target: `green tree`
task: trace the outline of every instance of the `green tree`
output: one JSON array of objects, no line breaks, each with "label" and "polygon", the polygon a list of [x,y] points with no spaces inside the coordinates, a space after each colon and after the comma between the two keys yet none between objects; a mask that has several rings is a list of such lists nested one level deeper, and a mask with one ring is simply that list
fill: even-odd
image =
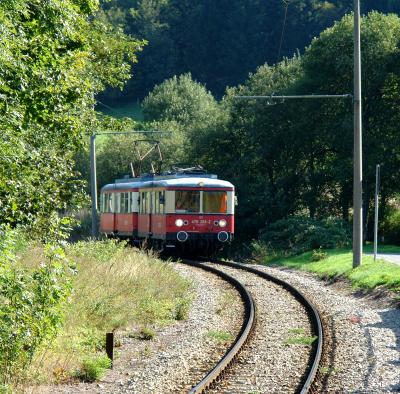
[{"label": "green tree", "polygon": [[175,76],[156,86],[143,101],[143,113],[146,120],[171,121],[175,121],[186,127],[192,127],[194,124],[199,125],[205,125],[212,121],[218,110],[216,101],[210,92],[206,90],[204,86],[192,79],[191,74],[183,74],[185,75]]},{"label": "green tree", "polygon": [[[103,6],[110,20],[115,24],[124,26],[126,32],[150,42],[141,55],[136,76],[123,93],[114,91],[109,93],[107,97],[145,97],[155,85],[172,76],[191,72],[195,79],[204,84],[218,97],[222,96],[227,86],[234,86],[245,80],[248,74],[264,63],[273,64],[303,48],[323,30],[352,10],[353,4],[348,0],[225,0],[214,1],[206,0],[191,1],[185,0],[103,0]],[[383,12],[400,12],[400,3],[396,0],[362,0],[362,12],[366,13],[372,10]]]},{"label": "green tree", "polygon": [[[238,213],[238,228],[248,235],[256,235],[259,229],[265,225],[294,214],[307,214],[312,217],[341,216],[348,221],[352,202],[352,146],[353,120],[351,100],[301,100],[280,102],[264,100],[236,100],[233,95],[267,95],[282,93],[302,94],[319,93],[341,94],[352,92],[353,62],[352,15],[348,15],[317,37],[306,50],[304,56],[283,61],[271,67],[266,65],[259,68],[243,86],[229,90],[222,104],[225,115],[218,127],[206,127],[203,144],[197,148],[201,155],[201,162],[206,163],[207,167],[233,182],[237,187],[241,207]],[[362,23],[363,71],[364,165],[364,191],[365,213],[371,215],[375,168],[376,163],[383,164],[382,190],[384,203],[399,190],[398,113],[396,106],[399,95],[399,37],[400,18],[394,15],[385,15],[374,12],[364,17]]]},{"label": "green tree", "polygon": [[[399,168],[398,153],[399,139],[398,130],[399,114],[396,108],[398,97],[398,53],[400,38],[400,18],[395,15],[384,15],[373,11],[362,19],[363,107],[363,116],[364,176],[364,198],[365,214],[368,215],[372,203],[374,186],[375,165],[380,162],[383,166],[382,188],[385,200],[391,196],[398,190]],[[314,40],[306,52],[303,63],[305,82],[303,88],[313,92],[343,93],[352,91],[353,75],[352,43],[353,23],[352,16],[348,15]],[[318,133],[326,142],[333,155],[328,153],[322,163],[331,180],[328,185],[334,199],[334,205],[341,208],[344,218],[348,219],[348,210],[352,200],[352,103],[336,102],[323,103],[316,114],[321,121]]]},{"label": "green tree", "polygon": [[83,135],[88,135],[97,121],[94,109],[95,95],[109,85],[121,87],[131,74],[131,62],[136,61],[136,52],[141,49],[143,43],[125,35],[121,30],[108,24],[101,15],[96,14],[98,3],[94,0],[57,0],[50,2],[39,0],[9,0],[0,3],[0,25],[2,31],[0,41],[0,122],[3,134],[0,144],[0,221],[12,224],[40,224],[46,230],[52,212],[77,204],[82,187],[79,175],[74,170],[74,156],[83,144]]}]

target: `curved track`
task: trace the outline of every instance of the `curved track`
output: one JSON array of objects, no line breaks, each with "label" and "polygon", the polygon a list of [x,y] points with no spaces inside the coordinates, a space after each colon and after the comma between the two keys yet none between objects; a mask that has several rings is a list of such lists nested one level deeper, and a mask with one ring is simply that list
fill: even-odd
[{"label": "curved track", "polygon": [[[255,309],[253,300],[251,296],[244,286],[237,280],[224,272],[213,267],[196,262],[187,260],[184,263],[203,269],[218,275],[232,284],[240,293],[245,304],[245,311],[246,317],[239,335],[234,343],[217,365],[189,392],[192,393],[200,393],[204,392],[215,383],[219,381],[226,368],[232,365],[241,349],[246,342],[254,326],[255,320]],[[304,294],[288,283],[265,272],[243,264],[215,260],[211,262],[216,264],[249,272],[274,283],[282,287],[289,292],[303,305],[307,312],[312,325],[313,332],[319,338],[314,344],[311,352],[308,369],[304,376],[302,385],[297,392],[304,394],[311,392],[312,386],[317,374],[319,364],[322,356],[323,330],[320,316],[313,303],[308,300]],[[202,262],[208,262],[211,260],[203,259]]]},{"label": "curved track", "polygon": [[235,360],[240,351],[248,339],[255,325],[255,305],[252,297],[245,287],[237,280],[224,272],[209,266],[194,262],[182,261],[182,263],[197,267],[215,274],[219,276],[231,284],[237,289],[241,296],[245,307],[245,316],[243,324],[239,334],[233,344],[218,363],[196,386],[191,389],[190,394],[202,393],[214,383],[220,379],[223,373]]}]

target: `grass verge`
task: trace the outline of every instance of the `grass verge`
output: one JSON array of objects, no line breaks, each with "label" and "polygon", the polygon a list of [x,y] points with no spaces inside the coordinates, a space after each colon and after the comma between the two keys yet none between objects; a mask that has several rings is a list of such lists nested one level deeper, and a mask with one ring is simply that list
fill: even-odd
[{"label": "grass verge", "polygon": [[206,335],[208,337],[219,343],[224,344],[233,340],[234,338],[232,334],[227,331],[212,330],[212,331],[207,332]]},{"label": "grass verge", "polygon": [[[92,381],[100,378],[109,365],[105,356],[105,334],[114,330],[129,332],[133,330],[154,337],[154,327],[167,324],[185,318],[191,302],[191,284],[176,272],[169,263],[162,262],[154,256],[112,241],[90,241],[67,245],[66,250],[67,257],[76,263],[77,273],[73,280],[73,293],[65,313],[63,326],[61,331],[53,342],[36,356],[29,371],[28,381],[38,383],[59,383],[78,378],[87,381]],[[31,266],[40,262],[41,251],[38,246],[35,251],[31,249],[21,256],[21,262]]]},{"label": "grass verge", "polygon": [[[280,256],[278,255],[268,256],[263,259],[263,263],[277,265],[314,273],[324,278],[335,279],[333,278],[342,277],[348,279],[354,289],[364,289],[371,290],[379,286],[383,286],[392,291],[398,293],[400,292],[400,266],[381,260],[374,262],[372,255],[364,255],[362,266],[352,269],[352,254],[351,250],[345,249],[335,249],[333,250],[325,250],[326,257],[317,261],[313,261],[313,252],[308,252],[294,256]],[[388,246],[384,247],[380,247],[379,253],[400,253],[400,248],[395,246]],[[371,246],[367,245],[365,252],[370,252]]]}]

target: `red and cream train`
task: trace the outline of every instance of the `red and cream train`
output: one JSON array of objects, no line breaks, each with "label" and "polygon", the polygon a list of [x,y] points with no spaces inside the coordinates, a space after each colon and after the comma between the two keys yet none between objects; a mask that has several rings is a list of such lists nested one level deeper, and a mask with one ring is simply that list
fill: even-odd
[{"label": "red and cream train", "polygon": [[145,241],[152,246],[160,250],[167,248],[177,248],[186,250],[209,251],[216,250],[233,239],[234,231],[234,217],[235,197],[234,186],[229,182],[217,179],[216,175],[193,171],[182,171],[171,174],[159,175],[147,175],[139,178],[121,179],[112,184],[105,185],[101,190],[100,199],[100,232],[111,236],[130,239],[138,243]]}]

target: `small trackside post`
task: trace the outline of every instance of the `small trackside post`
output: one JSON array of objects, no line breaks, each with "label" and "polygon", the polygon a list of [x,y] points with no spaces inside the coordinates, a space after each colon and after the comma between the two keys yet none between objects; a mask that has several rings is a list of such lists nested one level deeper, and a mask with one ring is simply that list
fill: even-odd
[{"label": "small trackside post", "polygon": [[113,359],[114,341],[114,333],[112,332],[108,333],[106,333],[106,353],[111,362],[111,367],[113,367]]}]

